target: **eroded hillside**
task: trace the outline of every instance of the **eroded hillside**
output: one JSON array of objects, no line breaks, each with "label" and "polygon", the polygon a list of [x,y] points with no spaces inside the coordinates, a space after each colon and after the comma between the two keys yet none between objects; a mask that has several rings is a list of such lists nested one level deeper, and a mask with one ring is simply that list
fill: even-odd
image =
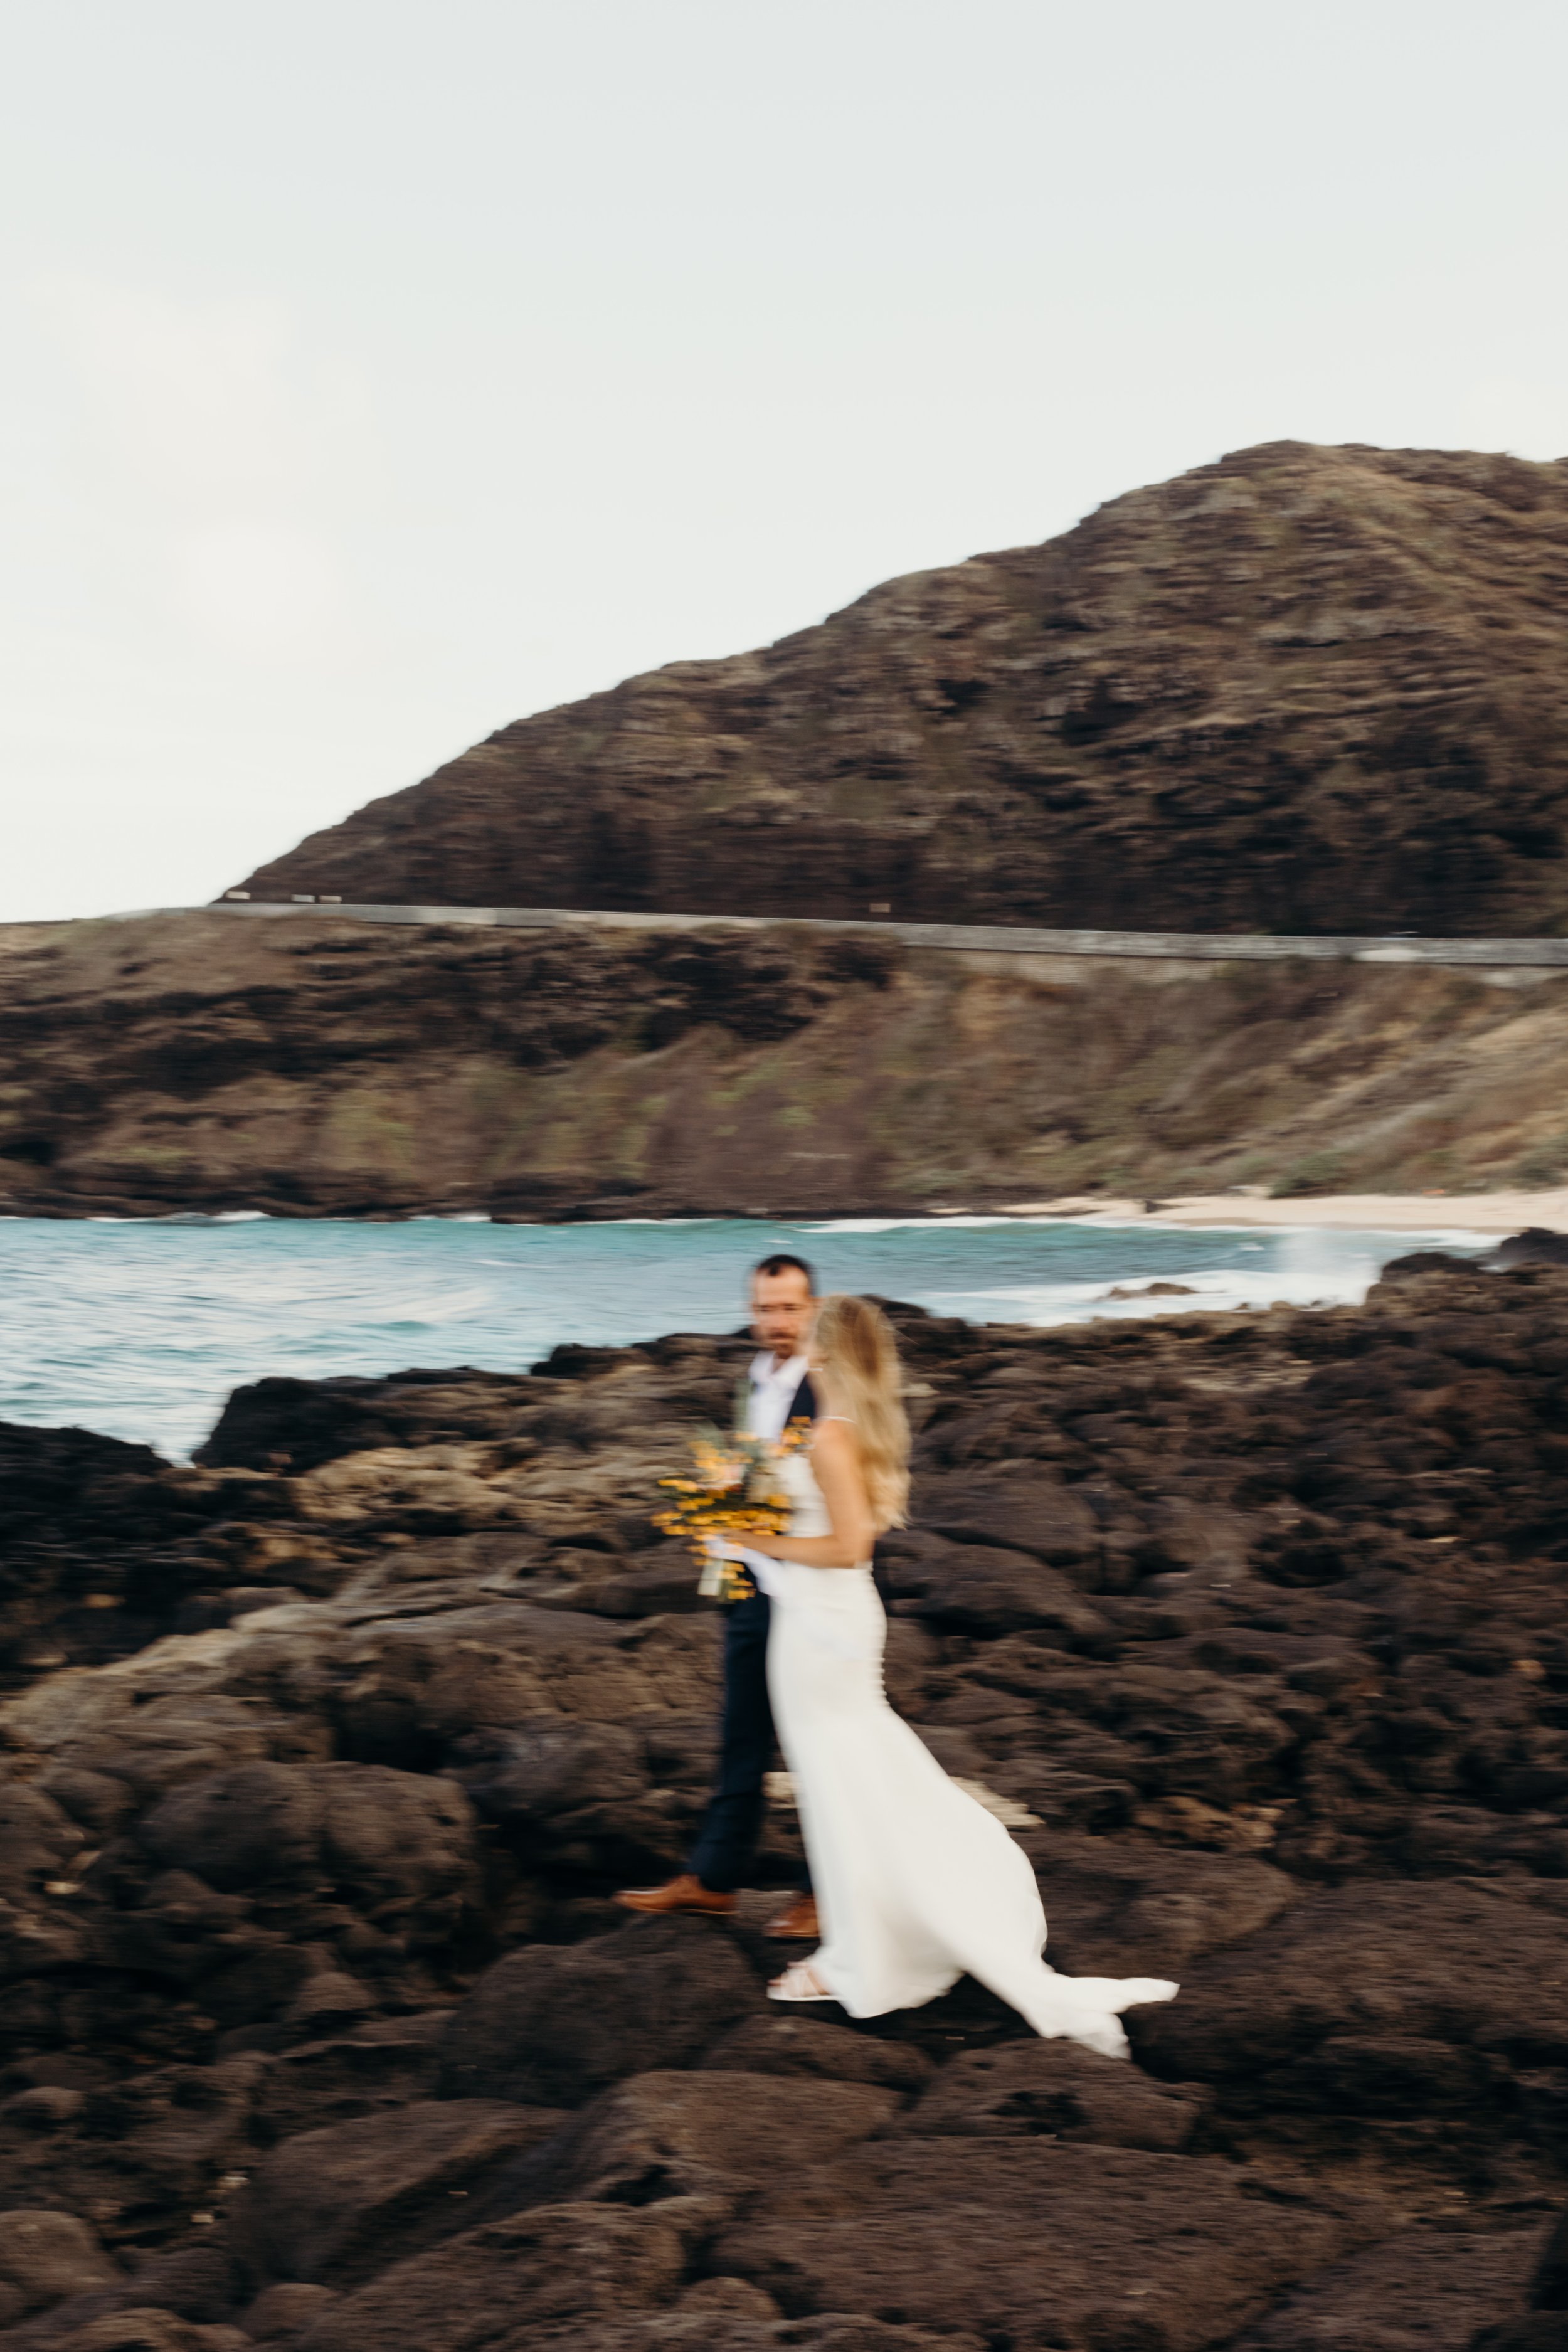
[{"label": "eroded hillside", "polygon": [[1451,972],[1340,964],[1255,964],[1170,978],[1160,964],[1061,960],[1052,978],[912,949],[888,934],[522,932],[362,925],[322,916],[273,922],[197,915],[10,929],[0,936],[0,1208],[65,1213],[234,1208],[339,1214],[485,1209],[513,1215],[850,1211],[1002,1203],[1100,1188],[1142,1195],[1250,1182],[1295,1190],[1548,1184],[1568,1173],[1568,979],[1509,990]]},{"label": "eroded hillside", "polygon": [[1555,933],[1568,919],[1568,463],[1278,442],[1115,499],[1060,538],[889,582],[819,625],[733,659],[683,662],[509,726],[421,782],[373,803],[248,877],[257,897],[331,892],[351,900],[825,915],[1210,930]]}]

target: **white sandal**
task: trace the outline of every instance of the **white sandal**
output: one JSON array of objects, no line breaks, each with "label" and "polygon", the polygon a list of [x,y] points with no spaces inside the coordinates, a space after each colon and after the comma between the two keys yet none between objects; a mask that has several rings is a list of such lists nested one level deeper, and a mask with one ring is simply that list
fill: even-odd
[{"label": "white sandal", "polygon": [[837,1996],[822,1989],[808,1961],[795,1962],[767,1986],[768,1997],[773,2000],[795,2003],[834,2001]]}]

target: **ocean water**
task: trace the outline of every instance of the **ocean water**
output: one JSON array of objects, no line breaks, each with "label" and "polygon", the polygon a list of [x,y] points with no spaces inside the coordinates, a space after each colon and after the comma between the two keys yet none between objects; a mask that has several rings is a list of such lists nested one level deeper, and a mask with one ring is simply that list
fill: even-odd
[{"label": "ocean water", "polygon": [[[1436,1240],[1463,1249],[1467,1238],[1300,1229],[1179,1231],[1143,1223],[976,1217],[842,1220],[798,1223],[710,1219],[499,1226],[483,1220],[424,1218],[393,1224],[237,1217],[70,1221],[0,1220],[0,1418],[42,1425],[80,1424],[184,1457],[204,1439],[232,1388],[270,1373],[311,1377],[464,1364],[502,1371],[525,1370],[560,1340],[616,1344],[679,1329],[724,1331],[740,1326],[748,1266],[773,1248],[793,1250],[816,1265],[824,1288],[868,1291],[974,1320],[1048,1324],[1203,1307],[1359,1300],[1386,1259]],[[1186,1283],[1194,1297],[1110,1300],[1108,1291],[1159,1280]]]}]

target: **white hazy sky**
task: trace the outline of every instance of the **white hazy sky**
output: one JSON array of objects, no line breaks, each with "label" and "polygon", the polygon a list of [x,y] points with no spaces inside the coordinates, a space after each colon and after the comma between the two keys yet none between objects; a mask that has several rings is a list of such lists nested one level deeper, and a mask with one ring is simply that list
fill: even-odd
[{"label": "white hazy sky", "polygon": [[1568,453],[1568,10],[1560,0],[0,0],[0,919],[201,901],[309,830],[416,777],[502,722],[672,658],[737,651],[814,621],[888,575],[1054,534],[1109,496],[1276,436]]}]

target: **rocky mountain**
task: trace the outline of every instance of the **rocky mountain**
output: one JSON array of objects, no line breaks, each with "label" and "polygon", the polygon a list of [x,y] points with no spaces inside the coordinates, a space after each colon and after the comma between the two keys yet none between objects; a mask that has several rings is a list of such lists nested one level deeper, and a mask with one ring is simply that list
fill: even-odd
[{"label": "rocky mountain", "polygon": [[1288,1191],[1554,1185],[1568,1178],[1568,975],[1546,974],[1522,991],[1443,971],[1317,963],[1198,967],[1056,958],[1044,972],[910,948],[891,933],[519,931],[359,924],[321,912],[268,921],[205,914],[0,930],[0,1212],[66,1213],[243,1208],[310,1215],[485,1209],[513,1217],[643,1213],[827,1213],[995,1205],[1094,1190],[1137,1196],[1252,1182]]},{"label": "rocky mountain", "polygon": [[379,800],[247,877],[254,897],[843,916],[1209,930],[1552,934],[1568,921],[1568,462],[1279,442],[1115,499],[1059,539],[889,582],[819,625],[733,659],[683,662],[510,725],[416,785]]},{"label": "rocky mountain", "polygon": [[1552,2225],[1568,2189],[1568,1638],[1564,1627],[1568,1272],[1535,1265],[1491,1275],[1425,1258],[1390,1267],[1363,1309],[1212,1316],[1059,1330],[968,1327],[895,1307],[918,1428],[913,1525],[883,1542],[891,1697],[941,1759],[1008,1816],[1039,1875],[1058,1967],[1179,1977],[1174,2003],[1129,2014],[1132,2064],[1042,2042],[973,1983],[923,2010],[866,2021],[769,2007],[766,1921],[799,1855],[795,1815],[781,1801],[735,1922],[628,1920],[608,1896],[677,1863],[704,1800],[714,1753],[719,1627],[647,1512],[694,1423],[722,1412],[742,1342],[687,1334],[626,1349],[561,1349],[526,1377],[433,1371],[240,1391],[195,1467],[75,1432],[0,1431],[0,2331],[20,2352],[1250,2352],[1563,2351],[1568,2344],[1568,2239]]}]

